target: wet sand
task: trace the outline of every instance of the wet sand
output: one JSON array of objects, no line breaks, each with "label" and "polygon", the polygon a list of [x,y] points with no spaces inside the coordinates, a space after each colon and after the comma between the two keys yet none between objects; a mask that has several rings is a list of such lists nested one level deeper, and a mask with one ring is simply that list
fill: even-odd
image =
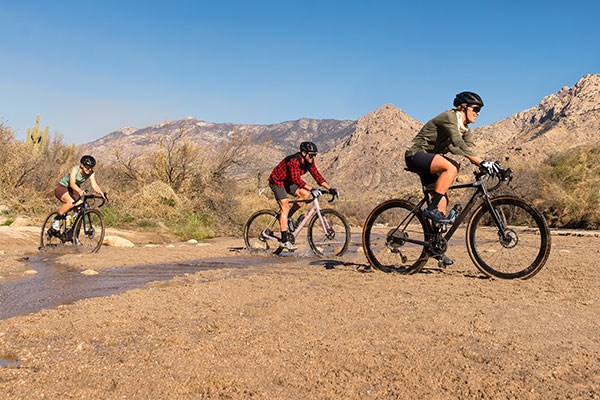
[{"label": "wet sand", "polygon": [[[311,257],[268,258],[258,266],[201,271],[107,297],[86,299],[70,304],[0,321],[0,393],[3,398],[183,398],[345,399],[416,398],[600,398],[600,290],[600,267],[600,237],[553,236],[553,251],[545,268],[530,281],[506,281],[483,278],[470,261],[463,242],[449,249],[457,263],[442,272],[432,261],[422,273],[408,277],[364,270],[366,261],[360,252],[353,252],[339,260],[321,260]],[[143,241],[131,249],[104,248],[96,255],[64,255],[58,261],[77,270],[93,269],[100,273],[115,267],[127,267],[219,257],[240,257],[241,238],[222,238],[195,245],[176,243],[145,247]],[[1,275],[16,277],[30,266],[19,262],[33,247],[20,238],[17,245],[0,230],[0,245],[11,250],[1,255]]]}]

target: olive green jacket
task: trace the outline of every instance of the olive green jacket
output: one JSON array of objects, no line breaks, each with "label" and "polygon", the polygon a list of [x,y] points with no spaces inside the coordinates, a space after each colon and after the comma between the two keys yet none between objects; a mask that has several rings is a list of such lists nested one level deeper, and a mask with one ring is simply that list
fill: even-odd
[{"label": "olive green jacket", "polygon": [[440,114],[425,124],[413,140],[413,144],[406,152],[406,156],[410,156],[422,152],[440,154],[452,153],[456,155],[471,156],[475,155],[472,150],[474,144],[472,131],[467,126],[465,131],[461,134],[456,110],[449,110]]}]

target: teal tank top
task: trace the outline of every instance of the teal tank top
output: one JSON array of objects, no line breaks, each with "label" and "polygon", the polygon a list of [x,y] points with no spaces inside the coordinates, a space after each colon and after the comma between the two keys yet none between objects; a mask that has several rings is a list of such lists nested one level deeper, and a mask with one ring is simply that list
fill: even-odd
[{"label": "teal tank top", "polygon": [[[81,184],[85,182],[92,175],[83,175],[81,172],[81,168],[80,166],[76,166],[77,170],[77,173],[75,178],[77,186],[81,186]],[[69,187],[70,177],[70,171],[66,173],[66,175],[58,182],[62,185],[68,188]]]}]

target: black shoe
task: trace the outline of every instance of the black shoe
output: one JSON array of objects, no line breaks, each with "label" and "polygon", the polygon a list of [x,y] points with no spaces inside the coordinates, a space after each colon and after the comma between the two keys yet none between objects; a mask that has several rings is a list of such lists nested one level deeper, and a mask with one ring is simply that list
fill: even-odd
[{"label": "black shoe", "polygon": [[444,268],[450,265],[454,264],[454,260],[451,259],[444,254],[440,255],[437,255],[433,257],[437,260],[438,260],[438,265],[440,268]]},{"label": "black shoe", "polygon": [[431,209],[426,208],[423,212],[424,216],[439,224],[444,224],[452,222],[442,213],[437,209],[429,210]]},{"label": "black shoe", "polygon": [[51,228],[48,229],[47,232],[48,235],[51,236],[59,237],[60,236],[60,232],[51,227]]}]

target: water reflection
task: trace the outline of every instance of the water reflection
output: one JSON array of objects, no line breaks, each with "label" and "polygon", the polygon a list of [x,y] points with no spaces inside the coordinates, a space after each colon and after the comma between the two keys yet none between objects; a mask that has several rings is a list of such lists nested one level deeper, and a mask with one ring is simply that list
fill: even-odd
[{"label": "water reflection", "polygon": [[30,259],[30,267],[39,273],[17,280],[0,281],[0,319],[4,319],[70,303],[81,299],[106,296],[121,293],[131,289],[140,287],[149,282],[169,280],[177,276],[195,273],[199,271],[226,268],[241,268],[272,263],[274,259],[267,257],[232,257],[196,260],[187,262],[156,265],[146,265],[114,268],[100,271],[99,275],[83,275],[80,270],[72,268],[53,262],[52,257],[43,256]]}]

